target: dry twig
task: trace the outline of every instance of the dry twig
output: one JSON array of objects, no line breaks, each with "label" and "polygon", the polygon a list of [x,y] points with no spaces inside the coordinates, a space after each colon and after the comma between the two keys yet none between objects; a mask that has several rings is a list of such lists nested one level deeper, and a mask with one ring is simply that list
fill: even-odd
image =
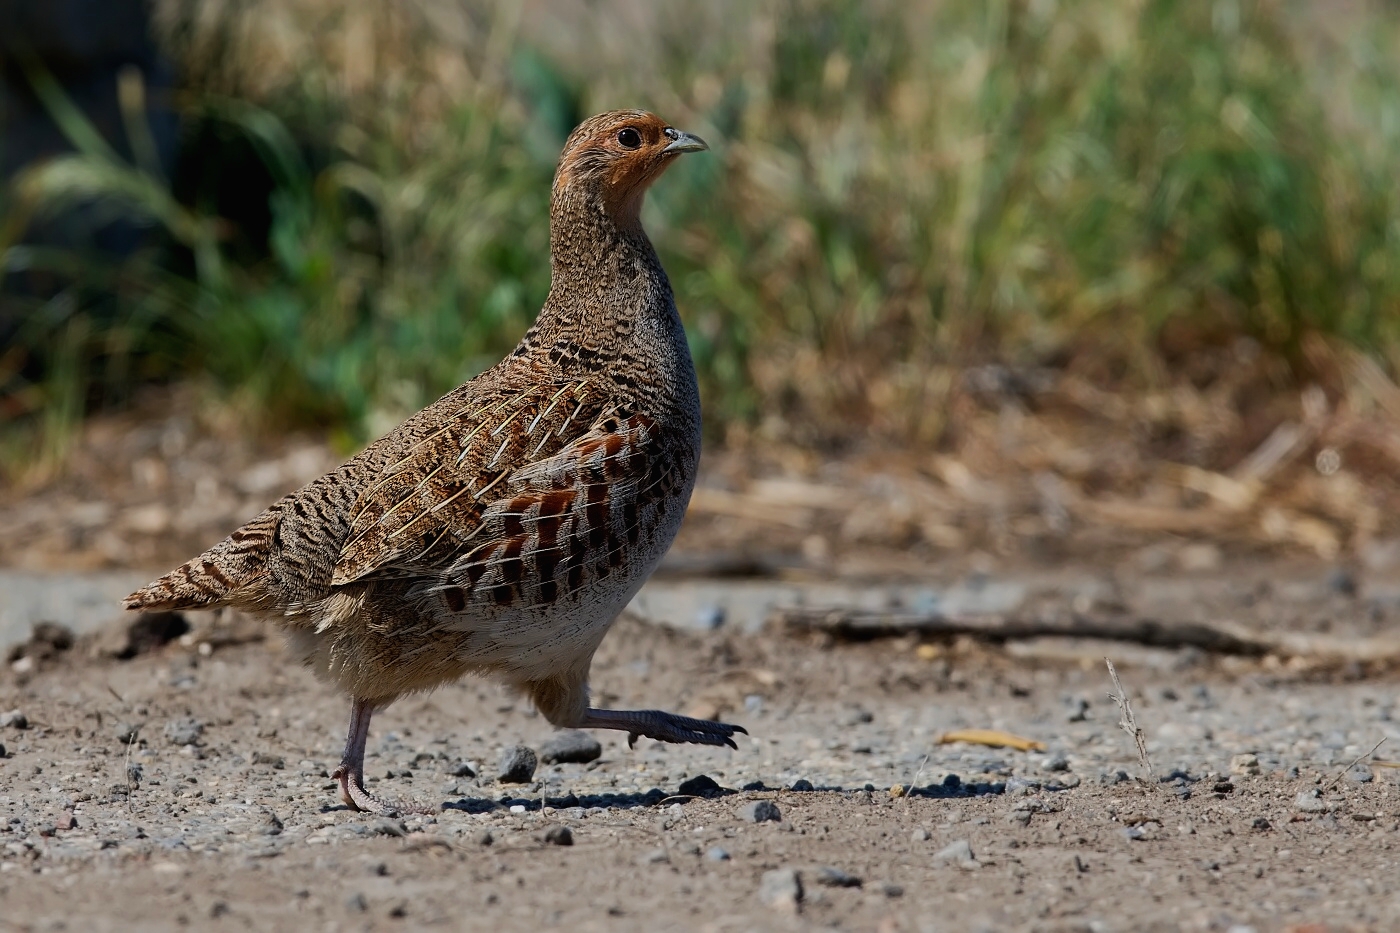
[{"label": "dry twig", "polygon": [[1338,773],[1330,783],[1323,789],[1322,793],[1326,793],[1336,786],[1349,771],[1364,759],[1374,754],[1388,738],[1383,736],[1370,750],[1357,757]]},{"label": "dry twig", "polygon": [[1147,752],[1145,734],[1137,724],[1126,692],[1110,659],[1104,658],[1117,694],[1109,693],[1109,698],[1115,701],[1120,711],[1119,727],[1134,739],[1140,763],[1146,774],[1148,780],[1152,779],[1154,772]]}]

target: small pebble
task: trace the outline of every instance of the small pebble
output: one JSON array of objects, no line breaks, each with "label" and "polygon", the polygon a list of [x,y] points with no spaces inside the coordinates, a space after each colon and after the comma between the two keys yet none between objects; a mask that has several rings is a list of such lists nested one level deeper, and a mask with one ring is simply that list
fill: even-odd
[{"label": "small pebble", "polygon": [[1304,813],[1324,813],[1328,808],[1326,801],[1322,800],[1317,789],[1313,788],[1297,794],[1293,807],[1298,811]]},{"label": "small pebble", "polygon": [[725,624],[726,612],[723,606],[716,604],[709,604],[700,607],[695,613],[695,627],[705,631],[713,631],[719,629]]},{"label": "small pebble", "polygon": [[529,783],[533,778],[538,759],[534,750],[525,745],[513,745],[503,751],[498,770],[498,780],[502,783]]},{"label": "small pebble", "polygon": [[407,826],[401,821],[383,817],[369,826],[372,834],[400,837],[407,835]]},{"label": "small pebble", "polygon": [[648,865],[669,862],[669,855],[667,851],[664,847],[657,847],[644,853],[638,857],[637,862],[640,865]]},{"label": "small pebble", "polygon": [[805,779],[798,779],[790,785],[789,790],[796,792],[810,792],[815,790],[814,785],[809,781]]},{"label": "small pebble", "polygon": [[509,813],[520,815],[527,812],[527,807],[523,804],[514,804],[509,807]]},{"label": "small pebble", "polygon": [[924,842],[931,839],[931,833],[926,828],[918,827],[911,832],[911,840],[915,842]]},{"label": "small pebble", "polygon": [[114,736],[117,741],[122,744],[127,745],[133,744],[136,740],[140,729],[139,725],[126,722],[118,722],[113,731]]},{"label": "small pebble", "polygon": [[546,830],[544,837],[544,841],[548,844],[559,846],[572,846],[574,841],[572,832],[569,827],[560,825],[555,825]]},{"label": "small pebble", "polygon": [[0,714],[0,728],[9,727],[19,730],[28,729],[29,723],[26,715],[18,709],[14,709]]},{"label": "small pebble", "polygon": [[1371,783],[1374,779],[1373,772],[1368,768],[1363,766],[1359,766],[1349,771],[1346,776],[1346,780],[1352,783],[1362,784]]},{"label": "small pebble", "polygon": [[368,908],[368,903],[363,893],[355,892],[346,899],[345,904],[346,909],[352,912],[365,912]]},{"label": "small pebble", "polygon": [[477,773],[477,768],[474,763],[466,760],[459,760],[452,768],[449,773],[454,777],[476,777]]},{"label": "small pebble", "polygon": [[796,913],[803,897],[803,890],[798,873],[789,867],[765,872],[761,878],[758,896],[762,903],[772,909],[788,913]]},{"label": "small pebble", "polygon": [[954,842],[937,852],[933,857],[936,862],[948,863],[964,870],[976,870],[982,866],[976,859],[969,842],[963,838]]},{"label": "small pebble", "polygon": [[568,729],[557,733],[542,745],[539,754],[539,760],[545,763],[587,763],[598,759],[602,753],[601,742],[591,734],[582,730]]},{"label": "small pebble", "polygon": [[815,874],[815,882],[820,885],[830,887],[860,887],[863,883],[862,879],[856,876],[835,867],[827,866],[818,869]]},{"label": "small pebble", "polygon": [[1236,775],[1259,775],[1261,768],[1256,754],[1244,753],[1232,756],[1229,766],[1230,773]]},{"label": "small pebble", "polygon": [[184,717],[167,722],[163,731],[168,741],[173,745],[182,746],[194,744],[198,741],[204,730],[203,724],[199,721],[190,717]]},{"label": "small pebble", "polygon": [[778,807],[770,801],[763,800],[749,803],[737,809],[736,814],[740,819],[747,822],[756,823],[781,820],[781,813]]},{"label": "small pebble", "polygon": [[494,842],[494,838],[490,830],[483,829],[476,833],[473,838],[474,842],[478,845],[483,846],[490,846]]},{"label": "small pebble", "polygon": [[741,788],[743,791],[758,792],[764,791],[768,789],[762,780],[755,780],[744,784]]},{"label": "small pebble", "polygon": [[707,775],[701,774],[681,782],[678,788],[678,794],[695,797],[709,797],[722,793],[723,789],[716,781]]},{"label": "small pebble", "polygon": [[1068,758],[1060,754],[1056,754],[1043,760],[1041,764],[1041,769],[1048,772],[1065,772],[1070,770],[1070,766]]},{"label": "small pebble", "polygon": [[61,831],[65,831],[74,829],[78,827],[78,821],[73,813],[70,811],[62,814],[56,819],[56,828]]},{"label": "small pebble", "polygon": [[710,847],[706,852],[706,858],[712,861],[729,861],[731,857],[728,851],[718,846]]},{"label": "small pebble", "polygon": [[904,892],[903,886],[887,881],[879,881],[873,886],[876,891],[888,898],[897,898],[902,896]]},{"label": "small pebble", "polygon": [[0,759],[5,758],[7,754],[7,750],[2,742],[0,744]]},{"label": "small pebble", "polygon": [[1256,831],[1267,831],[1273,828],[1269,820],[1263,817],[1256,817],[1251,824],[1251,828]]}]

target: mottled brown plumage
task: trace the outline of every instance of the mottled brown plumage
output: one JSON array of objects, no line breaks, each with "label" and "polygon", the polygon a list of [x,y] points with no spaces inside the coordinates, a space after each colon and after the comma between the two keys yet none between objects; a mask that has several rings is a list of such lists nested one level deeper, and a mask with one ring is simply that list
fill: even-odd
[{"label": "mottled brown plumage", "polygon": [[154,610],[231,606],[267,615],[287,631],[304,662],[352,696],[351,729],[338,775],[347,804],[381,812],[391,806],[363,791],[362,760],[369,716],[403,693],[426,690],[471,672],[493,674],[525,691],[555,726],[614,728],[663,740],[732,746],[737,727],[652,711],[590,710],[586,681],[593,654],[611,622],[645,581],[673,540],[693,487],[700,449],[700,410],[694,371],[667,277],[639,221],[644,191],[680,153],[704,149],[704,143],[639,110],[591,117],[569,136],[551,194],[551,290],[541,313],[515,350],[496,366],[426,408],[334,471],[285,497],[213,548],[126,599],[127,608]]}]

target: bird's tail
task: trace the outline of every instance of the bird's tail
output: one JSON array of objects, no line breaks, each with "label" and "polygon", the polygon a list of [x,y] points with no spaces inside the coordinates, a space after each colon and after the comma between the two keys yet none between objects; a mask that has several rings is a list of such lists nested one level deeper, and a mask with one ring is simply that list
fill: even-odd
[{"label": "bird's tail", "polygon": [[237,598],[262,572],[273,541],[279,516],[277,512],[269,510],[245,525],[214,547],[126,597],[122,604],[129,610],[164,611],[218,607]]}]

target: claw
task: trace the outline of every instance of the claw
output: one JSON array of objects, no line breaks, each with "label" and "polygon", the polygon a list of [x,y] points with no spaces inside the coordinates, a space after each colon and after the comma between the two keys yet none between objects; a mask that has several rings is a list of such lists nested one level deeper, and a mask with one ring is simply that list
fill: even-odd
[{"label": "claw", "polygon": [[609,710],[589,709],[582,725],[586,728],[609,728],[628,732],[628,748],[634,747],[637,737],[645,736],[658,741],[723,746],[738,750],[732,736],[737,733],[748,734],[744,727],[726,723],[691,718],[658,710]]}]

